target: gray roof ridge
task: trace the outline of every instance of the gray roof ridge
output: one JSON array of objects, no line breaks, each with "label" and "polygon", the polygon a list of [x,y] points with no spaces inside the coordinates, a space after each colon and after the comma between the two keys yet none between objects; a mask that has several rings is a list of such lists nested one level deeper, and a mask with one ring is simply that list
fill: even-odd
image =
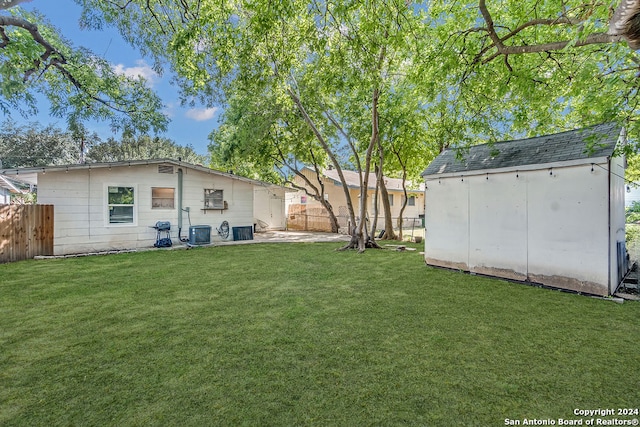
[{"label": "gray roof ridge", "polygon": [[[493,146],[500,144],[511,144],[524,141],[530,141],[534,140],[547,138],[552,137],[558,137],[562,135],[567,134],[582,132],[594,129],[592,128],[608,125],[615,126],[618,124],[614,122],[604,122],[601,123],[580,128],[542,135],[539,135],[526,138],[521,138],[484,143],[475,145],[469,147],[470,149],[478,147]],[[453,149],[463,149],[463,147],[453,147]]]},{"label": "gray roof ridge", "polygon": [[[598,157],[608,157],[612,155],[618,140],[622,127],[613,121],[557,133],[497,142],[491,142],[472,146],[465,150],[461,147],[453,147],[442,152],[432,161],[422,174],[422,176],[473,171],[478,170],[488,170],[528,165],[545,164],[586,159]],[[587,151],[589,139],[600,134],[602,139]],[[463,152],[461,160],[457,155],[459,151]]]}]

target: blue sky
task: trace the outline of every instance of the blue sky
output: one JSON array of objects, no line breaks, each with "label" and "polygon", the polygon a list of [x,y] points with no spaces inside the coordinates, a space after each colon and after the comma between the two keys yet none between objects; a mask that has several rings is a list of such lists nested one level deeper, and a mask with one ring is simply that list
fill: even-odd
[{"label": "blue sky", "polygon": [[[72,0],[33,0],[20,5],[27,10],[38,10],[59,30],[64,37],[72,42],[74,46],[83,46],[112,63],[115,69],[123,73],[143,75],[163,101],[165,106],[165,112],[171,119],[167,132],[159,135],[173,140],[180,145],[192,145],[198,154],[207,154],[208,135],[218,124],[218,117],[221,112],[218,108],[209,109],[202,107],[181,107],[177,87],[170,85],[171,76],[167,73],[159,76],[150,68],[151,61],[142,57],[140,53],[124,42],[116,30],[108,28],[103,31],[80,29],[79,22],[81,8]],[[25,122],[37,121],[44,125],[51,123],[65,130],[66,126],[64,119],[53,118],[48,115],[49,107],[44,100],[38,106],[40,112],[37,116],[24,119],[17,114],[11,117],[18,122]],[[119,134],[114,134],[107,123],[93,122],[87,124],[89,129],[96,132],[104,140],[110,136],[118,138]]]}]

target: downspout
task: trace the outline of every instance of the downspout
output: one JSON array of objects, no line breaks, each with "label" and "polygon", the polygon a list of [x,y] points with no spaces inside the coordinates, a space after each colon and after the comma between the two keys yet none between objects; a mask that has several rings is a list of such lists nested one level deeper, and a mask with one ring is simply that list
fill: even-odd
[{"label": "downspout", "polygon": [[183,172],[181,168],[178,168],[178,238],[181,242],[184,241],[181,236],[181,230],[183,225],[182,216],[183,189]]}]

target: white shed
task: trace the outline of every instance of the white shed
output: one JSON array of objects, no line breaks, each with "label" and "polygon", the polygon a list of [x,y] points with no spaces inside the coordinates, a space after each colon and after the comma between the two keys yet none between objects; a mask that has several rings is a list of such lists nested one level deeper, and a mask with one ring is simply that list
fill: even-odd
[{"label": "white shed", "polygon": [[[269,218],[270,224],[276,224],[274,228],[284,223],[284,194],[287,188],[171,159],[159,159],[106,163],[99,163],[0,170],[0,174],[13,175],[37,185],[38,204],[54,204],[54,255],[100,251],[152,247],[158,236],[157,229],[151,228],[161,221],[170,223],[169,237],[175,244],[181,242],[188,243],[192,233],[198,233],[197,244],[231,239],[235,237],[243,239],[251,238],[256,220],[256,211],[265,212],[264,207],[256,206],[255,195],[264,191],[269,195],[270,207],[280,204],[280,210],[273,208],[271,212],[281,212],[282,218]],[[228,236],[218,232],[225,221],[228,225]],[[264,203],[259,196],[258,203]]]},{"label": "white shed", "polygon": [[588,128],[533,138],[474,146],[457,156],[456,150],[448,150],[440,154],[422,174],[426,182],[425,199],[425,260],[427,264],[534,283],[596,295],[609,295],[614,293],[628,267],[625,245],[624,199],[625,195],[624,158],[614,155],[614,147],[625,142],[624,130],[614,124],[603,124]]}]

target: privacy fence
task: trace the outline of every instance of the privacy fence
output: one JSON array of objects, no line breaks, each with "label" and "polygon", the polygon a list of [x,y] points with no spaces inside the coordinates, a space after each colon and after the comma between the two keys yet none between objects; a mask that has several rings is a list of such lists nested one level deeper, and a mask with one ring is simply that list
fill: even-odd
[{"label": "privacy fence", "polygon": [[[293,204],[289,206],[287,218],[287,230],[310,231],[318,231],[331,232],[331,224],[329,219],[329,215],[326,209],[319,207],[310,207],[306,205],[297,204]],[[424,216],[416,217],[403,217],[403,229],[404,233],[410,233],[414,230],[418,230],[422,231],[424,227]],[[346,232],[349,228],[349,218],[346,212],[346,208],[340,207],[337,217],[341,232]],[[384,218],[380,217],[377,222],[378,229],[384,228]],[[398,217],[392,217],[394,229],[397,229]],[[367,220],[367,228],[371,225]]]},{"label": "privacy fence", "polygon": [[0,205],[0,263],[12,262],[32,258],[39,255],[53,255],[54,219],[54,205]]}]

